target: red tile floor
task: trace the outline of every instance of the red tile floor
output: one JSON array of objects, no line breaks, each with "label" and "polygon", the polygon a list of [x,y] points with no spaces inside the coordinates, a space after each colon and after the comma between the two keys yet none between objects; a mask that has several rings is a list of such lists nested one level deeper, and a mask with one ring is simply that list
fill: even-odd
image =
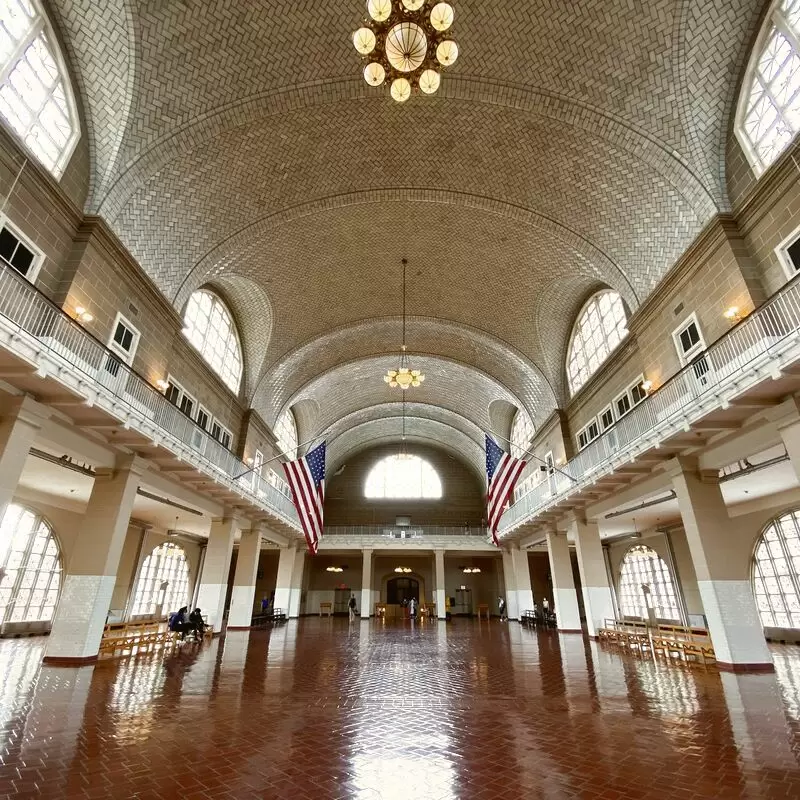
[{"label": "red tile floor", "polygon": [[621,798],[800,798],[800,648],[775,648],[776,675],[731,675],[700,667],[676,667],[610,651],[579,636],[530,631],[512,623],[461,621],[410,626],[311,618],[269,631],[239,632],[203,645],[188,644],[172,655],[149,654],[79,669],[40,667],[43,639],[0,641],[0,798],[121,798],[203,800],[226,798],[401,800]]}]

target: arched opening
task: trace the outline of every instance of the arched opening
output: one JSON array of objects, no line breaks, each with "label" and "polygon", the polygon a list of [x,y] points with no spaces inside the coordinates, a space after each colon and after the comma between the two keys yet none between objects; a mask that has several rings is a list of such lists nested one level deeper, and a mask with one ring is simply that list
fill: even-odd
[{"label": "arched opening", "polygon": [[762,625],[766,628],[800,628],[800,512],[793,510],[770,522],[764,529],[755,547],[751,578],[756,602]]},{"label": "arched opening", "polygon": [[387,580],[386,598],[386,602],[391,605],[404,605],[413,598],[416,602],[420,602],[420,585],[417,579],[410,577],[394,577]]},{"label": "arched opening", "polygon": [[511,429],[510,440],[512,457],[517,458],[523,458],[529,447],[530,443],[535,431],[534,426],[527,412],[520,409],[515,414]]},{"label": "arched opening", "polygon": [[0,621],[3,631],[16,624],[37,623],[48,623],[52,621],[60,590],[62,566],[61,553],[53,530],[46,520],[34,510],[12,502],[7,508],[0,527]]},{"label": "arched opening", "polygon": [[274,432],[279,450],[285,460],[293,460],[297,457],[298,439],[296,422],[293,414],[291,410],[287,409],[278,419],[275,425]]},{"label": "arched opening", "polygon": [[190,602],[189,579],[189,567],[184,549],[178,545],[171,542],[165,542],[155,548],[144,560],[137,579],[132,597],[130,617],[160,618]]},{"label": "arched opening", "polygon": [[428,462],[417,456],[402,453],[387,456],[379,461],[371,470],[366,479],[364,492],[365,498],[378,499],[386,498],[405,499],[437,499],[442,497],[442,484],[438,473]]},{"label": "arched opening", "polygon": [[637,545],[630,548],[623,558],[620,575],[619,596],[620,610],[623,616],[649,619],[652,612],[656,619],[663,620],[680,621],[681,617],[678,605],[676,586],[668,566],[655,550],[645,545]]}]

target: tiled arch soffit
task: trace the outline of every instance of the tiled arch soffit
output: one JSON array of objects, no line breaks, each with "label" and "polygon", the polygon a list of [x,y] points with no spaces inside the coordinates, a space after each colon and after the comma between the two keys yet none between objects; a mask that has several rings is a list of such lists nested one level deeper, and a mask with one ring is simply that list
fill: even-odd
[{"label": "tiled arch soffit", "polygon": [[[300,397],[311,392],[315,381],[331,371],[337,370],[366,357],[381,361],[372,377],[385,392],[389,390],[380,378],[387,370],[397,365],[401,317],[393,316],[363,321],[336,329],[306,343],[270,365],[264,372],[251,402],[268,424],[273,424],[284,408],[293,406]],[[556,404],[556,396],[541,370],[525,356],[505,342],[479,329],[445,320],[427,317],[410,316],[407,323],[409,348],[412,358],[422,354],[427,358],[438,357],[481,372],[503,388],[502,396],[517,406],[526,408],[536,425],[546,419]]]}]

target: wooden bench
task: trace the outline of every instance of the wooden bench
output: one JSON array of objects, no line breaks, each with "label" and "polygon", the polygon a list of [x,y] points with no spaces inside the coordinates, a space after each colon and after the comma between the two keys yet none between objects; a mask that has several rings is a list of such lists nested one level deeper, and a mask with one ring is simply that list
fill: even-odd
[{"label": "wooden bench", "polygon": [[520,617],[520,623],[524,625],[531,626],[535,626],[538,621],[538,616],[535,610],[531,609],[528,609],[521,612]]},{"label": "wooden bench", "polygon": [[285,610],[281,608],[274,608],[263,614],[254,615],[251,619],[251,627],[261,627],[271,623],[281,623],[286,622],[287,618]]},{"label": "wooden bench", "polygon": [[320,602],[319,607],[319,616],[321,617],[324,615],[331,617],[332,615],[332,603],[328,602]]},{"label": "wooden bench", "polygon": [[99,655],[113,655],[127,651],[131,654],[161,647],[165,650],[174,647],[180,637],[179,633],[167,630],[166,623],[159,620],[151,620],[123,623],[113,623],[105,626],[99,649]]},{"label": "wooden bench", "polygon": [[598,637],[610,643],[643,652],[648,647],[654,655],[658,653],[670,659],[676,656],[684,661],[694,657],[704,663],[708,660],[716,660],[712,643],[707,629],[668,624],[649,625],[643,621],[631,620],[614,620],[606,619],[603,626],[598,631]]}]

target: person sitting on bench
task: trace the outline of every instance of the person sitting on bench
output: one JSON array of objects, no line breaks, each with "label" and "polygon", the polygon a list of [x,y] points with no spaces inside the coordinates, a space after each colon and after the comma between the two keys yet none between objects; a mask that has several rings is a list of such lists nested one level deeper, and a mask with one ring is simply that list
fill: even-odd
[{"label": "person sitting on bench", "polygon": [[169,615],[168,622],[168,629],[171,631],[181,633],[181,641],[185,640],[186,633],[195,629],[193,624],[187,620],[188,607],[184,606],[177,611]]},{"label": "person sitting on bench", "polygon": [[200,608],[195,608],[189,616],[189,622],[192,629],[195,633],[195,637],[199,640],[203,639],[205,629],[206,625],[203,619]]}]

